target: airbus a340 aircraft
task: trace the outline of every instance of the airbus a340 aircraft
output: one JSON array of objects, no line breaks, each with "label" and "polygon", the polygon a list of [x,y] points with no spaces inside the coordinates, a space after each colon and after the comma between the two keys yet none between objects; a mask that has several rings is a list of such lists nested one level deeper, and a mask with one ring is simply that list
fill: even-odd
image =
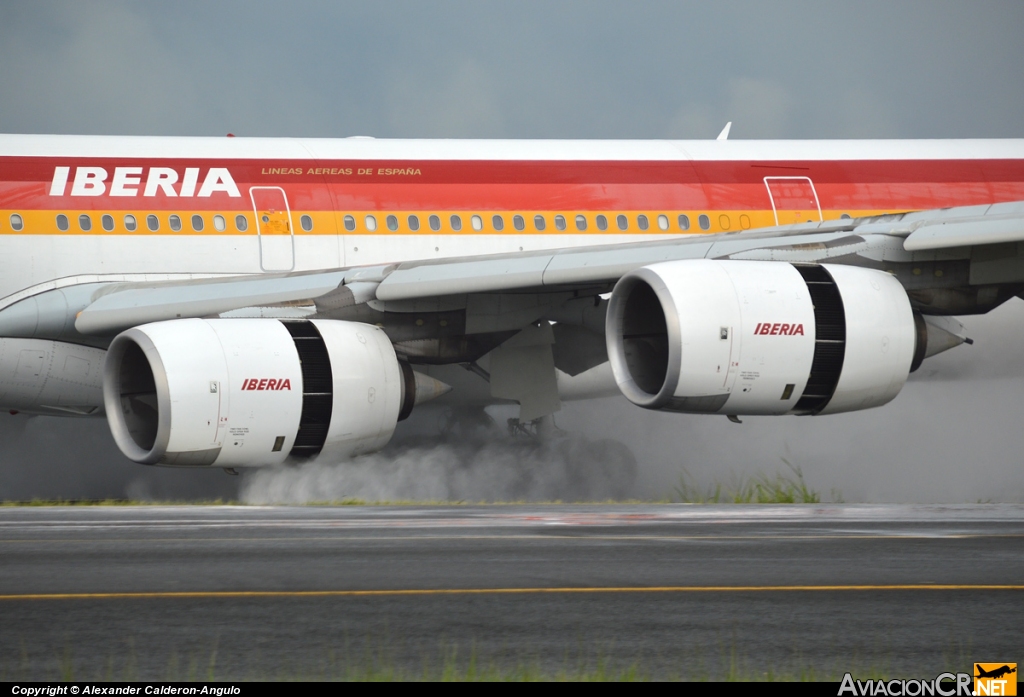
[{"label": "airbus a340 aircraft", "polygon": [[340,459],[381,448],[418,403],[436,397],[461,406],[519,402],[521,422],[544,420],[565,400],[620,393],[641,408],[700,414],[820,415],[876,407],[891,401],[923,359],[968,340],[953,315],[984,313],[1024,291],[1024,140],[894,141],[474,141],[26,136],[0,136],[0,406],[8,410],[51,415],[106,416],[119,448],[136,463],[230,468],[279,464],[290,458]]}]

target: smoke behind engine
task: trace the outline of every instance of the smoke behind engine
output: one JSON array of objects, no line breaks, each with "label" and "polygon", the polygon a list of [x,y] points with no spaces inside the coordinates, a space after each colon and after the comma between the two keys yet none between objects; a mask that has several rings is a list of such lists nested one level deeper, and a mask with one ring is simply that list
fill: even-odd
[{"label": "smoke behind engine", "polygon": [[627,443],[639,462],[638,497],[666,496],[677,482],[683,466],[698,484],[728,483],[732,476],[789,473],[785,460],[802,469],[807,484],[828,500],[835,494],[849,502],[934,502],[971,503],[979,501],[1024,502],[1024,301],[1014,299],[984,316],[960,317],[974,343],[927,359],[892,402],[878,409],[819,417],[743,417],[743,424],[729,423],[724,416],[691,416],[652,412],[640,413],[618,397],[584,405],[568,405],[557,423],[568,430],[584,429]]},{"label": "smoke behind engine", "polygon": [[367,501],[453,501],[476,502],[515,501],[599,501],[631,498],[635,491],[637,464],[626,445],[612,440],[594,440],[577,436],[559,437],[546,442],[500,438],[479,433],[464,436],[414,440],[392,444],[384,451],[340,465],[312,463],[293,468],[279,468],[256,471],[247,476],[242,488],[242,499],[249,503],[295,503],[352,499]]},{"label": "smoke behind engine", "polygon": [[[961,318],[975,343],[928,359],[893,402],[879,409],[824,417],[745,417],[742,425],[729,423],[724,417],[657,413],[639,409],[620,397],[565,405],[555,420],[571,437],[544,447],[506,439],[500,427],[513,410],[497,410],[498,437],[425,438],[437,423],[427,410],[400,425],[394,443],[383,452],[337,466],[314,464],[228,476],[220,470],[174,469],[136,465],[119,454],[104,420],[0,415],[0,500],[125,498],[157,500],[230,500],[295,502],[355,498],[367,500],[605,500],[609,498],[670,498],[684,467],[700,485],[735,476],[788,471],[783,459],[802,469],[807,483],[828,501],[834,490],[849,502],[927,502],[1024,501],[1024,350],[1024,302],[1015,299],[985,316]],[[636,475],[630,484],[613,465],[607,472],[593,462],[628,462],[630,454],[636,460]]]}]

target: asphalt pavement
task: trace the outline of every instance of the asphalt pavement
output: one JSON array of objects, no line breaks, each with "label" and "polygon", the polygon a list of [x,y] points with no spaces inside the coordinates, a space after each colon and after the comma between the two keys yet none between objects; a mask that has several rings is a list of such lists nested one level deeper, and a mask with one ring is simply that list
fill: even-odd
[{"label": "asphalt pavement", "polygon": [[847,671],[927,678],[942,670],[969,670],[971,662],[1024,660],[1024,505],[572,505],[261,507],[256,506],[0,507],[0,678],[181,678],[340,677],[393,672],[410,677],[439,674],[442,670],[519,670],[546,675],[633,671],[642,676],[695,678],[773,674],[836,677]]}]

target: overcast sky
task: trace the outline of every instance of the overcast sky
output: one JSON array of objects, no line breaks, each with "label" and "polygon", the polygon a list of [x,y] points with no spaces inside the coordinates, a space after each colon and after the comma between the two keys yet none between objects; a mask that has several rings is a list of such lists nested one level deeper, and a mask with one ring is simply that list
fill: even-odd
[{"label": "overcast sky", "polygon": [[1024,137],[1024,2],[989,2],[697,2],[380,2],[62,2],[1,0],[0,5],[0,132],[299,136],[683,138],[711,138],[731,119],[734,138]]},{"label": "overcast sky", "polygon": [[[0,0],[0,132],[114,134],[431,137],[713,138],[730,119],[733,138],[1024,137],[1024,2],[713,2],[352,2],[23,2]],[[610,435],[631,445],[646,466],[647,495],[666,496],[681,464],[709,479],[737,471],[773,471],[784,457],[804,468],[813,487],[841,487],[852,500],[1024,500],[1024,435],[1019,416],[1024,406],[1024,303],[1016,299],[993,315],[967,322],[978,343],[930,360],[892,405],[868,412],[813,420],[753,418],[740,427],[717,418],[649,414],[618,398],[591,407],[569,406],[560,418],[567,428]],[[118,454],[104,422],[15,417],[0,419],[0,497],[236,496],[237,479],[215,472],[186,472],[136,466]]]}]

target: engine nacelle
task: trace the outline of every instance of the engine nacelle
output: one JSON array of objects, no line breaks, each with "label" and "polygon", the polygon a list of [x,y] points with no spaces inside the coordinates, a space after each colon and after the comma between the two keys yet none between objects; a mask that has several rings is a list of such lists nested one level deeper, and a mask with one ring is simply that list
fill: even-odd
[{"label": "engine nacelle", "polygon": [[185,319],[146,324],[123,332],[110,344],[104,368],[104,401],[113,436],[123,453],[136,462],[147,464],[231,467],[273,465],[291,456],[342,458],[376,450],[388,443],[400,417],[411,409],[416,382],[410,369],[400,364],[388,336],[375,326],[338,320],[287,322],[267,319]]},{"label": "engine nacelle", "polygon": [[618,386],[630,401],[645,408],[693,413],[746,414],[826,414],[877,407],[893,399],[905,383],[915,354],[915,321],[906,292],[897,280],[885,272],[842,265],[800,266],[779,262],[724,260],[683,260],[652,265],[627,273],[617,284],[609,302],[606,331],[609,358]]}]

